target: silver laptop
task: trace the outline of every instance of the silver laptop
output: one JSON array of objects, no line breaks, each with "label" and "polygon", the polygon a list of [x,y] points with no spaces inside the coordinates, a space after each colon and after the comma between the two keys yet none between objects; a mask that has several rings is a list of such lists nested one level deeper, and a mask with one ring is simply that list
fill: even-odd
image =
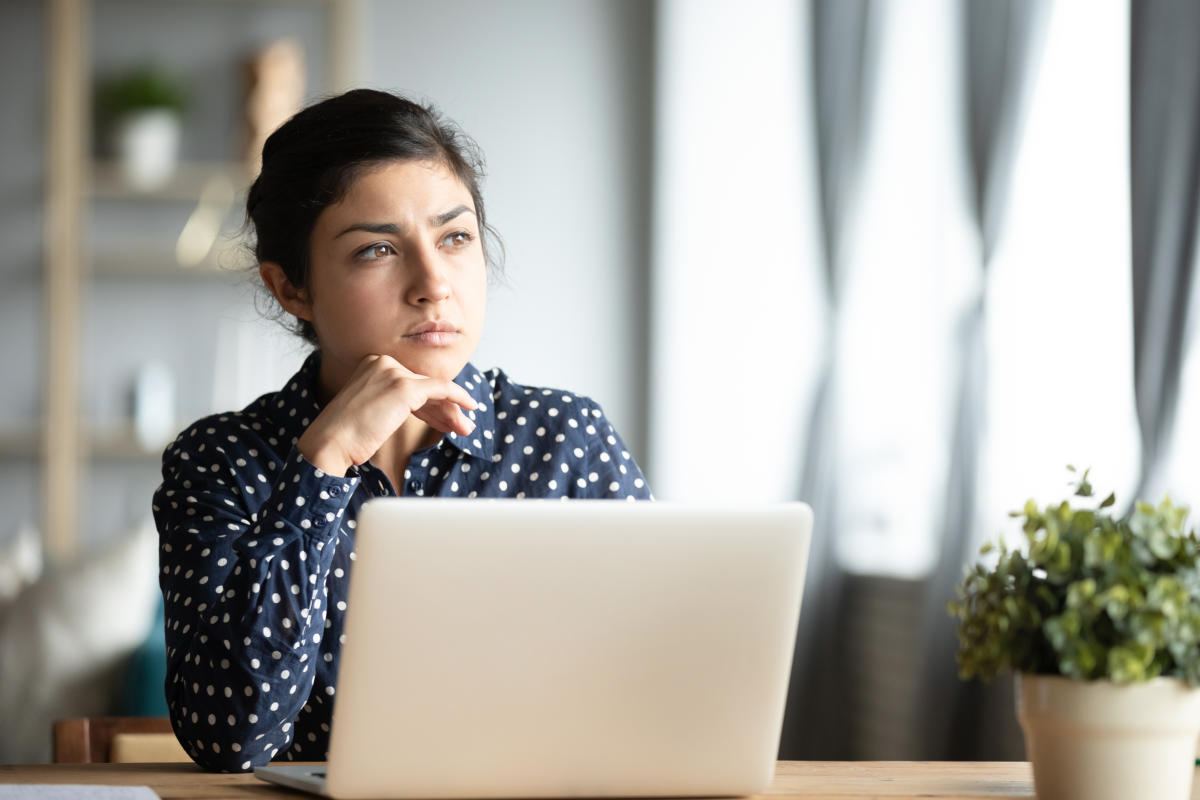
[{"label": "silver laptop", "polygon": [[632,796],[735,796],[762,793],[774,775],[812,525],[812,512],[804,503],[731,507],[597,501],[378,499],[365,504],[359,517],[328,764],[258,767],[259,778],[337,798],[546,798]]}]

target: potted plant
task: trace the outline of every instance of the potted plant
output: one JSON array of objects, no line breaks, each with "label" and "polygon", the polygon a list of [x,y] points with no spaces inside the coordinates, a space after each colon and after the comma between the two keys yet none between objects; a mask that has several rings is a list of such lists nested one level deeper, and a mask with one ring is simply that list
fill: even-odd
[{"label": "potted plant", "polygon": [[98,94],[98,107],[100,118],[109,131],[119,173],[124,181],[135,189],[149,191],[159,188],[171,178],[177,165],[182,126],[181,118],[186,105],[186,95],[181,85],[165,71],[152,65],[145,65],[109,79],[101,85]]},{"label": "potted plant", "polygon": [[[969,567],[948,610],[958,621],[960,677],[990,679],[1003,670],[1015,672],[1018,716],[1033,769],[1037,795],[1044,800],[1094,800],[1144,798],[1187,800],[1190,796],[1200,718],[1200,544],[1195,533],[1184,530],[1187,510],[1166,499],[1156,507],[1139,501],[1128,517],[1113,516],[1114,494],[1100,502],[1073,508],[1068,501],[1039,508],[1032,500],[1011,516],[1023,518],[1024,545],[1018,549],[987,545],[981,551],[990,561]],[[1086,470],[1074,483],[1076,498],[1093,497]]]}]

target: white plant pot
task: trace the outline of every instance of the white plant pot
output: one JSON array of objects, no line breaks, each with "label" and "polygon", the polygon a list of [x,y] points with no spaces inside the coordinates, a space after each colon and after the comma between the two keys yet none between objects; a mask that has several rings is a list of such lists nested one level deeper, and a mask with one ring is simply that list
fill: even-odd
[{"label": "white plant pot", "polygon": [[1200,726],[1200,691],[1176,679],[1159,678],[1140,684],[1119,685],[1106,681],[1082,682],[1062,677],[1023,674],[1016,677],[1017,716],[1024,733],[1027,755],[1033,766],[1036,795],[1041,800],[1129,800],[1134,797],[1158,800],[1189,800]]},{"label": "white plant pot", "polygon": [[119,171],[123,180],[132,187],[141,191],[150,191],[160,188],[170,180],[177,166],[181,134],[181,124],[179,116],[175,112],[165,109],[153,109],[128,113],[119,120],[116,126],[114,141]]}]

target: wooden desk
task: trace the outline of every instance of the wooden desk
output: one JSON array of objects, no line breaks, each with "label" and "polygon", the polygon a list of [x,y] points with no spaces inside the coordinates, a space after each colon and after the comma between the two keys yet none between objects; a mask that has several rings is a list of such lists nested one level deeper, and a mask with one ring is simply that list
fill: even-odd
[{"label": "wooden desk", "polygon": [[[780,762],[768,796],[819,800],[823,798],[961,798],[1033,798],[1032,777],[1029,764],[1018,762],[971,763],[965,762]],[[285,789],[276,789],[247,774],[206,774],[193,765],[169,764],[115,765],[68,764],[64,765],[0,766],[0,783],[140,785],[148,786],[164,800],[230,800],[241,798],[296,800],[305,796]],[[1192,798],[1200,800],[1195,786]]]}]

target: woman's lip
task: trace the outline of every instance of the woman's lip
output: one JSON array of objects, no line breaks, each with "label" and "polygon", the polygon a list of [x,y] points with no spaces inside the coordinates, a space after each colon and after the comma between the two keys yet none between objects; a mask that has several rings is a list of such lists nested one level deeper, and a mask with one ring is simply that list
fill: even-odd
[{"label": "woman's lip", "polygon": [[411,334],[402,337],[407,341],[429,346],[444,346],[454,344],[461,334],[453,331],[429,331],[421,333]]},{"label": "woman's lip", "polygon": [[457,332],[458,330],[456,326],[448,321],[440,320],[430,320],[411,328],[407,336],[413,336],[426,333],[437,332]]}]

